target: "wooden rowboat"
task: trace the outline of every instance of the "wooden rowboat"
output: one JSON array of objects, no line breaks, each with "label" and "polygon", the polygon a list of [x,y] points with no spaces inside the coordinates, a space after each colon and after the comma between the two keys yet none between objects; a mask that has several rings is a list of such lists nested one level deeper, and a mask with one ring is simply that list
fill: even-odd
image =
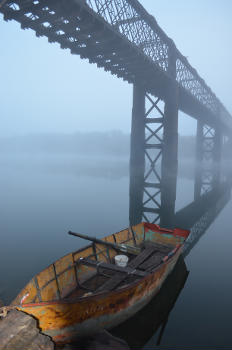
[{"label": "wooden rowboat", "polygon": [[[145,223],[141,223],[137,225],[105,237],[101,243],[94,243],[61,258],[36,275],[32,279],[18,295],[10,306],[34,316],[38,320],[38,324],[43,333],[49,335],[57,343],[67,343],[77,338],[92,334],[103,328],[108,329],[121,323],[133,315],[149,302],[154,295],[158,292],[166,278],[172,270],[181,254],[183,244],[190,231],[179,229],[170,230],[161,228],[157,225]],[[122,244],[129,261],[126,267],[117,266],[114,262]],[[120,246],[118,250],[116,245]]]}]

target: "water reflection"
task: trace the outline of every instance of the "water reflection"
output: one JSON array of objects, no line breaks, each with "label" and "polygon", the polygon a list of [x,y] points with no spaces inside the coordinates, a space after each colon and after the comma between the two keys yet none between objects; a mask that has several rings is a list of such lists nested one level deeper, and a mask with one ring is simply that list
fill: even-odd
[{"label": "water reflection", "polygon": [[[115,335],[124,339],[125,339],[131,348],[132,349],[140,349],[144,347],[144,349],[149,349],[151,345],[145,346],[149,340],[153,337],[152,342],[158,346],[161,342],[162,336],[164,332],[166,324],[167,324],[169,315],[174,306],[176,301],[180,294],[182,289],[183,289],[188,276],[188,272],[183,258],[180,258],[173,271],[166,280],[157,296],[146,306],[132,318],[110,331]],[[156,336],[153,335],[157,332]]]},{"label": "water reflection", "polygon": [[[205,183],[199,184],[199,172],[195,186],[199,192],[193,202],[176,212],[175,211],[175,200],[170,195],[170,206],[166,202],[164,207],[162,207],[162,198],[159,205],[154,199],[155,195],[148,195],[149,199],[144,202],[144,198],[140,196],[140,200],[135,201],[132,195],[130,199],[130,219],[138,222],[144,219],[151,222],[147,216],[148,212],[156,214],[156,218],[150,219],[164,226],[166,221],[167,226],[179,227],[191,230],[191,234],[185,244],[184,249],[183,256],[186,257],[229,202],[231,198],[231,189],[232,181],[231,172],[220,174],[222,181],[218,182],[214,181],[207,191],[202,191],[200,187],[205,188]],[[114,331],[116,335],[121,336],[126,340],[133,349],[138,348],[151,349],[156,345],[160,345],[162,336],[164,335],[166,325],[168,321],[168,317],[181,290],[184,286],[187,276],[186,268],[182,259],[176,267],[164,286],[150,304],[132,319],[126,322]],[[221,169],[214,169],[212,172],[219,173]],[[150,208],[143,206],[150,201]],[[141,187],[138,191],[142,192],[147,190]],[[160,326],[160,334],[155,334],[159,328]],[[162,186],[159,194],[162,195]],[[165,197],[168,198],[168,193]]]},{"label": "water reflection", "polygon": [[222,184],[215,189],[201,196],[181,210],[175,214],[175,225],[178,227],[184,227],[191,230],[191,234],[185,244],[184,251],[185,257],[197,243],[202,236],[214,221],[230,200],[231,198],[231,186],[229,182],[227,182]]}]

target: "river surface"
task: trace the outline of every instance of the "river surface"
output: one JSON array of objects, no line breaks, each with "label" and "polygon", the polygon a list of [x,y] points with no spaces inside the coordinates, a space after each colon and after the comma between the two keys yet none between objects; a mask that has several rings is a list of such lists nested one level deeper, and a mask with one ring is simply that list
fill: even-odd
[{"label": "river surface", "polygon": [[[68,235],[68,229],[101,237],[129,226],[129,192],[128,159],[124,158],[111,159],[102,157],[84,158],[65,155],[29,155],[25,154],[16,157],[12,155],[0,156],[1,175],[0,180],[0,232],[1,236],[0,255],[0,298],[8,304],[32,276],[60,257],[85,245],[84,241]],[[160,344],[169,348],[187,346],[217,348],[226,348],[232,345],[232,280],[231,276],[232,264],[232,231],[231,226],[232,202],[230,201],[185,258],[185,262],[189,273],[187,280],[169,316]],[[180,209],[193,201],[193,179],[181,176],[178,180],[176,210]],[[143,349],[155,349],[158,333],[151,335]],[[152,323],[152,316],[148,315]]]}]

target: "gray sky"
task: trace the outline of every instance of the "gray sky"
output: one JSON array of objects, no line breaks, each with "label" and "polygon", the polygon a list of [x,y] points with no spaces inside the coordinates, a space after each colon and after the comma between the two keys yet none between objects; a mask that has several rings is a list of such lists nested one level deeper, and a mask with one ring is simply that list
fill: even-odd
[{"label": "gray sky", "polygon": [[[132,100],[132,86],[80,58],[70,54],[69,50],[61,50],[58,44],[49,44],[46,38],[37,38],[32,30],[21,30],[19,24],[13,21],[5,22],[0,14],[0,66],[1,122],[0,135],[4,136],[40,132],[63,132],[68,133],[78,131],[103,131],[118,129],[128,133],[130,129]],[[155,18],[168,35],[172,38],[183,55],[187,56],[189,61],[221,100],[228,110],[232,112],[231,90],[229,84],[232,80],[232,71],[231,67],[232,57],[231,37],[232,31],[232,4],[231,0],[214,1],[210,0],[140,0],[142,4]],[[194,134],[196,123],[189,117],[185,118],[181,115],[179,131],[182,134]]]}]

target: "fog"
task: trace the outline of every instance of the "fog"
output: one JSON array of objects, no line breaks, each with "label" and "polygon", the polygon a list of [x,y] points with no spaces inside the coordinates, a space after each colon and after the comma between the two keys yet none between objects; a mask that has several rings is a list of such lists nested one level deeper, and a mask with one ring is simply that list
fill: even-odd
[{"label": "fog", "polygon": [[[4,137],[0,137],[0,163],[1,167],[8,167],[23,171],[33,171],[54,173],[71,173],[77,176],[89,176],[117,178],[129,176],[130,140],[130,134],[126,134],[119,130],[115,130],[107,132],[77,132],[69,134],[57,133],[30,134]],[[196,165],[195,157],[196,143],[196,138],[193,136],[183,136],[179,135],[178,146],[178,176],[193,179]],[[223,152],[223,166],[232,167],[226,163],[231,163],[231,154],[230,149],[224,147]]]},{"label": "fog", "polygon": [[[130,135],[117,130],[108,132],[91,132],[87,133],[81,132],[76,132],[72,134],[52,133],[31,134],[6,137],[0,137],[0,165],[2,169],[5,168],[12,169],[13,174],[15,171],[26,172],[34,172],[55,174],[72,174],[76,177],[85,176],[98,177],[116,179],[129,176],[130,140]],[[178,175],[182,177],[193,179],[195,171],[195,156],[196,140],[194,136],[179,136],[178,153]],[[227,148],[224,152],[224,161],[230,158],[230,153]]]}]

